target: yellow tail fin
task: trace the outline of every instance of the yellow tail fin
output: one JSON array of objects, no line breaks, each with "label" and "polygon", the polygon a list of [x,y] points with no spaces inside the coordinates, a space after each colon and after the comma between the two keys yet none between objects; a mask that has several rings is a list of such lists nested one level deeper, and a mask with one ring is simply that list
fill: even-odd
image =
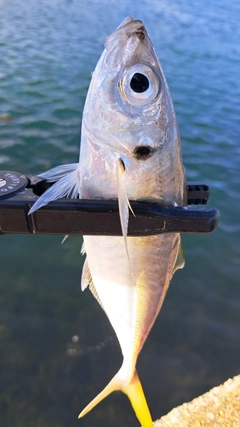
[{"label": "yellow tail fin", "polygon": [[134,374],[130,381],[127,381],[122,378],[122,367],[118,372],[104,389],[87,405],[79,415],[78,418],[81,418],[106,397],[114,391],[121,391],[125,393],[128,397],[130,401],[138,419],[142,427],[152,427],[152,421],[148,406],[145,398],[141,383],[138,376],[136,369]]},{"label": "yellow tail fin", "polygon": [[133,376],[131,380],[131,382],[127,384],[122,387],[122,391],[127,395],[131,403],[137,417],[142,427],[152,427],[152,420],[146,400],[142,387],[141,383],[138,376],[136,369]]}]

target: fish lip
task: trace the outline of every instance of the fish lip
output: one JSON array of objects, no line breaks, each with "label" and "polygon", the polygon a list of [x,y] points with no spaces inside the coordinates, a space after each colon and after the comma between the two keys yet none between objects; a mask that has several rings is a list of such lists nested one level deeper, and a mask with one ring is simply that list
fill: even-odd
[{"label": "fish lip", "polygon": [[133,34],[136,34],[140,40],[144,40],[146,36],[146,31],[144,25],[143,25],[137,29]]},{"label": "fish lip", "polygon": [[123,34],[127,38],[129,38],[135,35],[139,38],[140,42],[145,40],[147,35],[147,31],[142,21],[140,20],[134,20],[130,21],[123,25],[119,24],[121,25],[107,37],[104,46],[106,50],[110,50],[109,48],[111,44],[114,40],[116,38],[120,35]]},{"label": "fish lip", "polygon": [[[133,30],[126,33],[131,36],[131,35],[139,32],[143,32],[146,34],[147,32],[143,22],[140,20],[132,18],[131,22],[130,20],[123,25],[122,24],[107,37],[107,39],[112,36],[112,34],[119,32],[121,32],[132,29]],[[125,21],[124,19],[123,23]]]},{"label": "fish lip", "polygon": [[118,29],[122,27],[130,22],[134,21],[134,18],[131,16],[127,16],[121,23],[117,28]]}]

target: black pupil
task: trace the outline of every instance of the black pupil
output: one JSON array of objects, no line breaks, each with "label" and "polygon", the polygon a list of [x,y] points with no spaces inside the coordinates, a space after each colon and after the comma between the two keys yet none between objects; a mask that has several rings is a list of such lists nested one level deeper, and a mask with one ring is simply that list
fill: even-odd
[{"label": "black pupil", "polygon": [[132,78],[130,84],[131,89],[135,92],[137,93],[141,93],[146,91],[149,87],[149,82],[148,78],[144,75],[140,73],[135,73]]}]

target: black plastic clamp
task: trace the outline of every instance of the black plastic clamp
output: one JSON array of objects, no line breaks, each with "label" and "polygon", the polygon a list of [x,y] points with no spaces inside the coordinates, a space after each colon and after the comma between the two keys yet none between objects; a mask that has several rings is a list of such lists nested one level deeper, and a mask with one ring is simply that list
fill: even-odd
[{"label": "black plastic clamp", "polygon": [[[36,175],[25,175],[11,171],[0,171],[0,234],[18,233],[84,235],[122,235],[119,217],[117,200],[102,200],[60,199],[51,203],[28,216],[29,210],[38,197],[51,185]],[[218,209],[199,205],[206,205],[209,197],[209,187],[201,183],[187,183],[188,206],[171,208],[163,207],[155,203],[151,203],[132,201],[130,203],[135,215],[130,214],[128,232],[129,236],[152,235],[172,232],[189,233],[210,233],[216,229],[219,218]]]}]

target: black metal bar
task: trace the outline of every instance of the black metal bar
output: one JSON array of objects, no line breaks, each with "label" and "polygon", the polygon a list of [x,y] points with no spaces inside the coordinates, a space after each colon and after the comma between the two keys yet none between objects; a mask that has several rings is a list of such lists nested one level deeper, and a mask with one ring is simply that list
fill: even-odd
[{"label": "black metal bar", "polygon": [[[51,203],[28,216],[29,209],[37,199],[50,185],[40,178],[34,175],[22,175],[15,172],[0,171],[0,234],[17,233],[50,234],[89,235],[122,235],[117,201],[111,200],[95,200],[61,199]],[[130,214],[128,236],[152,235],[172,232],[193,233],[210,233],[216,229],[219,218],[219,213],[217,209],[203,206],[193,206],[170,208],[160,206],[156,204],[131,201],[131,205],[135,215]],[[187,183],[187,187],[189,203],[206,204],[209,196],[209,188],[205,184],[197,183]]]}]

